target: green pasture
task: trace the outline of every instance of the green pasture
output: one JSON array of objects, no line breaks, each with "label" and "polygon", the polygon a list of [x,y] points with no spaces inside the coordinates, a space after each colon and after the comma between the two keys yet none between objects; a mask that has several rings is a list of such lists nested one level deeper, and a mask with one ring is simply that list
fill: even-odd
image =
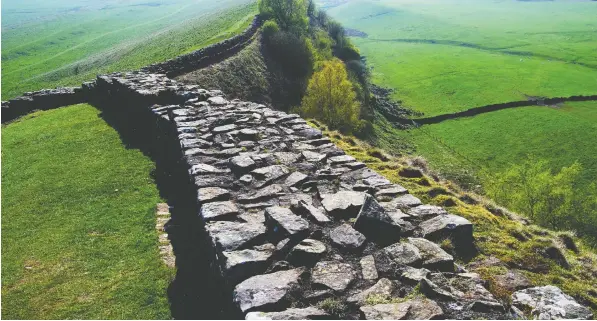
[{"label": "green pasture", "polygon": [[2,128],[2,319],[170,319],[170,311],[166,291],[174,273],[163,264],[158,253],[158,237],[155,227],[155,207],[161,200],[156,186],[151,176],[155,164],[138,150],[128,149],[123,145],[117,132],[102,120],[97,109],[88,105],[77,105],[33,114]]},{"label": "green pasture", "polygon": [[357,29],[368,34],[368,38],[353,38],[373,69],[374,82],[397,89],[396,95],[404,104],[429,116],[465,110],[472,107],[524,99],[528,96],[564,96],[597,93],[597,4],[593,1],[575,1],[455,0],[383,0],[379,1],[352,1],[329,9],[328,13],[349,28]]},{"label": "green pasture", "polygon": [[28,91],[64,85],[77,85],[84,81],[94,79],[95,74],[136,69],[149,64],[165,60],[227,38],[243,30],[250,22],[256,10],[252,0],[227,0],[221,1],[197,0],[175,0],[152,2],[137,0],[123,2],[114,0],[98,2],[91,2],[83,0],[69,1],[63,0],[48,2],[25,0],[2,3],[2,99],[7,100]]}]

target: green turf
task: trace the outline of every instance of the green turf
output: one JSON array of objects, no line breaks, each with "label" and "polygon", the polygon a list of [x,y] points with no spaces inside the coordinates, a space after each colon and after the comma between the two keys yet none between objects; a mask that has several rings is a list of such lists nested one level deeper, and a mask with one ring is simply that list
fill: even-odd
[{"label": "green turf", "polygon": [[536,96],[564,96],[584,94],[597,94],[597,7],[592,1],[555,1],[533,2],[502,0],[495,1],[483,0],[387,0],[383,1],[352,1],[329,10],[330,14],[348,27],[367,32],[368,38],[353,38],[356,44],[374,68],[374,81],[396,89],[396,96],[409,106],[430,116],[463,110],[477,106],[525,99],[525,95]]},{"label": "green turf", "polygon": [[54,87],[60,85],[77,85],[84,81],[94,79],[95,74],[136,69],[149,64],[162,61],[219,41],[245,30],[257,9],[251,0],[226,0],[222,1],[196,0],[173,0],[166,2],[148,2],[143,0],[123,1],[112,0],[93,3],[83,0],[62,0],[42,3],[29,0],[2,3],[2,99],[7,100],[28,91]]},{"label": "green turf", "polygon": [[123,146],[118,134],[99,117],[99,111],[88,105],[77,105],[33,114],[2,128],[2,319],[169,319],[170,315],[166,289],[174,273],[163,264],[158,253],[158,237],[155,227],[155,206],[160,200],[157,188],[150,174],[155,165],[138,150],[128,149]]}]

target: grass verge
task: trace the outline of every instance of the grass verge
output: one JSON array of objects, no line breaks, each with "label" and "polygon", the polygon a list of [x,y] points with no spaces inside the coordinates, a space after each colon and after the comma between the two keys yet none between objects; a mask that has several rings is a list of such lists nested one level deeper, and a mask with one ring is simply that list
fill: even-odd
[{"label": "grass verge", "polygon": [[163,264],[158,253],[158,237],[155,227],[155,205],[161,200],[151,174],[154,164],[138,150],[126,149],[115,130],[108,126],[99,116],[99,111],[88,105],[76,105],[48,111],[34,113],[2,128],[2,319],[170,319],[166,289],[174,273]]}]

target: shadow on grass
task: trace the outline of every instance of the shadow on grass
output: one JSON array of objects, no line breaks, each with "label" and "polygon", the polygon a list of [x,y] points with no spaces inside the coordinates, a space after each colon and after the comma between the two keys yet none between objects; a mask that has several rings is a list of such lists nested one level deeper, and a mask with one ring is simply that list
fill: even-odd
[{"label": "shadow on grass", "polygon": [[176,259],[176,276],[169,286],[167,291],[172,317],[176,319],[228,319],[234,317],[231,297],[227,297],[221,279],[212,267],[213,254],[204,229],[197,215],[196,189],[190,179],[183,164],[176,134],[167,122],[158,122],[147,107],[135,106],[134,102],[117,99],[104,99],[91,104],[103,112],[99,115],[118,132],[125,147],[139,150],[156,164],[155,170],[151,173],[162,197],[170,205],[171,219],[165,227],[171,241]]}]

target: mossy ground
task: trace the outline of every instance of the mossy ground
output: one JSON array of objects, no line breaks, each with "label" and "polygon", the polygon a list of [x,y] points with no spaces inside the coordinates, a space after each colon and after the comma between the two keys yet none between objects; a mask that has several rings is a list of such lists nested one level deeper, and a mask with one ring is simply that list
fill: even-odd
[{"label": "mossy ground", "polygon": [[2,128],[2,319],[171,319],[167,293],[167,288],[175,272],[165,266],[159,256],[155,209],[161,199],[151,174],[154,169],[154,163],[139,151],[124,146],[117,132],[102,119],[98,110],[88,105],[76,105],[31,114]]},{"label": "mossy ground", "polygon": [[[480,250],[478,256],[471,258],[460,258],[458,263],[465,264],[493,256],[505,263],[508,268],[521,270],[530,280],[533,285],[539,286],[552,284],[559,287],[565,292],[597,312],[597,256],[592,248],[587,247],[579,239],[573,238],[579,249],[578,254],[559,245],[560,233],[544,229],[534,225],[527,225],[506,215],[494,210],[495,214],[490,211],[495,205],[479,196],[464,192],[452,182],[440,179],[433,173],[428,172],[423,177],[409,178],[399,175],[401,169],[411,167],[413,162],[405,158],[393,157],[353,137],[343,135],[335,131],[328,131],[325,126],[316,121],[310,121],[311,125],[322,129],[333,142],[347,153],[390,180],[407,188],[409,192],[418,197],[425,203],[443,206],[451,213],[464,217],[474,223],[474,235],[476,244]],[[488,282],[490,291],[498,298],[504,301],[508,301],[511,293],[495,284],[493,276],[505,273],[505,268],[482,267],[476,271]],[[555,262],[541,255],[542,250],[554,244],[561,248],[571,266],[570,270],[564,269]],[[441,244],[449,250],[450,244]]]}]

